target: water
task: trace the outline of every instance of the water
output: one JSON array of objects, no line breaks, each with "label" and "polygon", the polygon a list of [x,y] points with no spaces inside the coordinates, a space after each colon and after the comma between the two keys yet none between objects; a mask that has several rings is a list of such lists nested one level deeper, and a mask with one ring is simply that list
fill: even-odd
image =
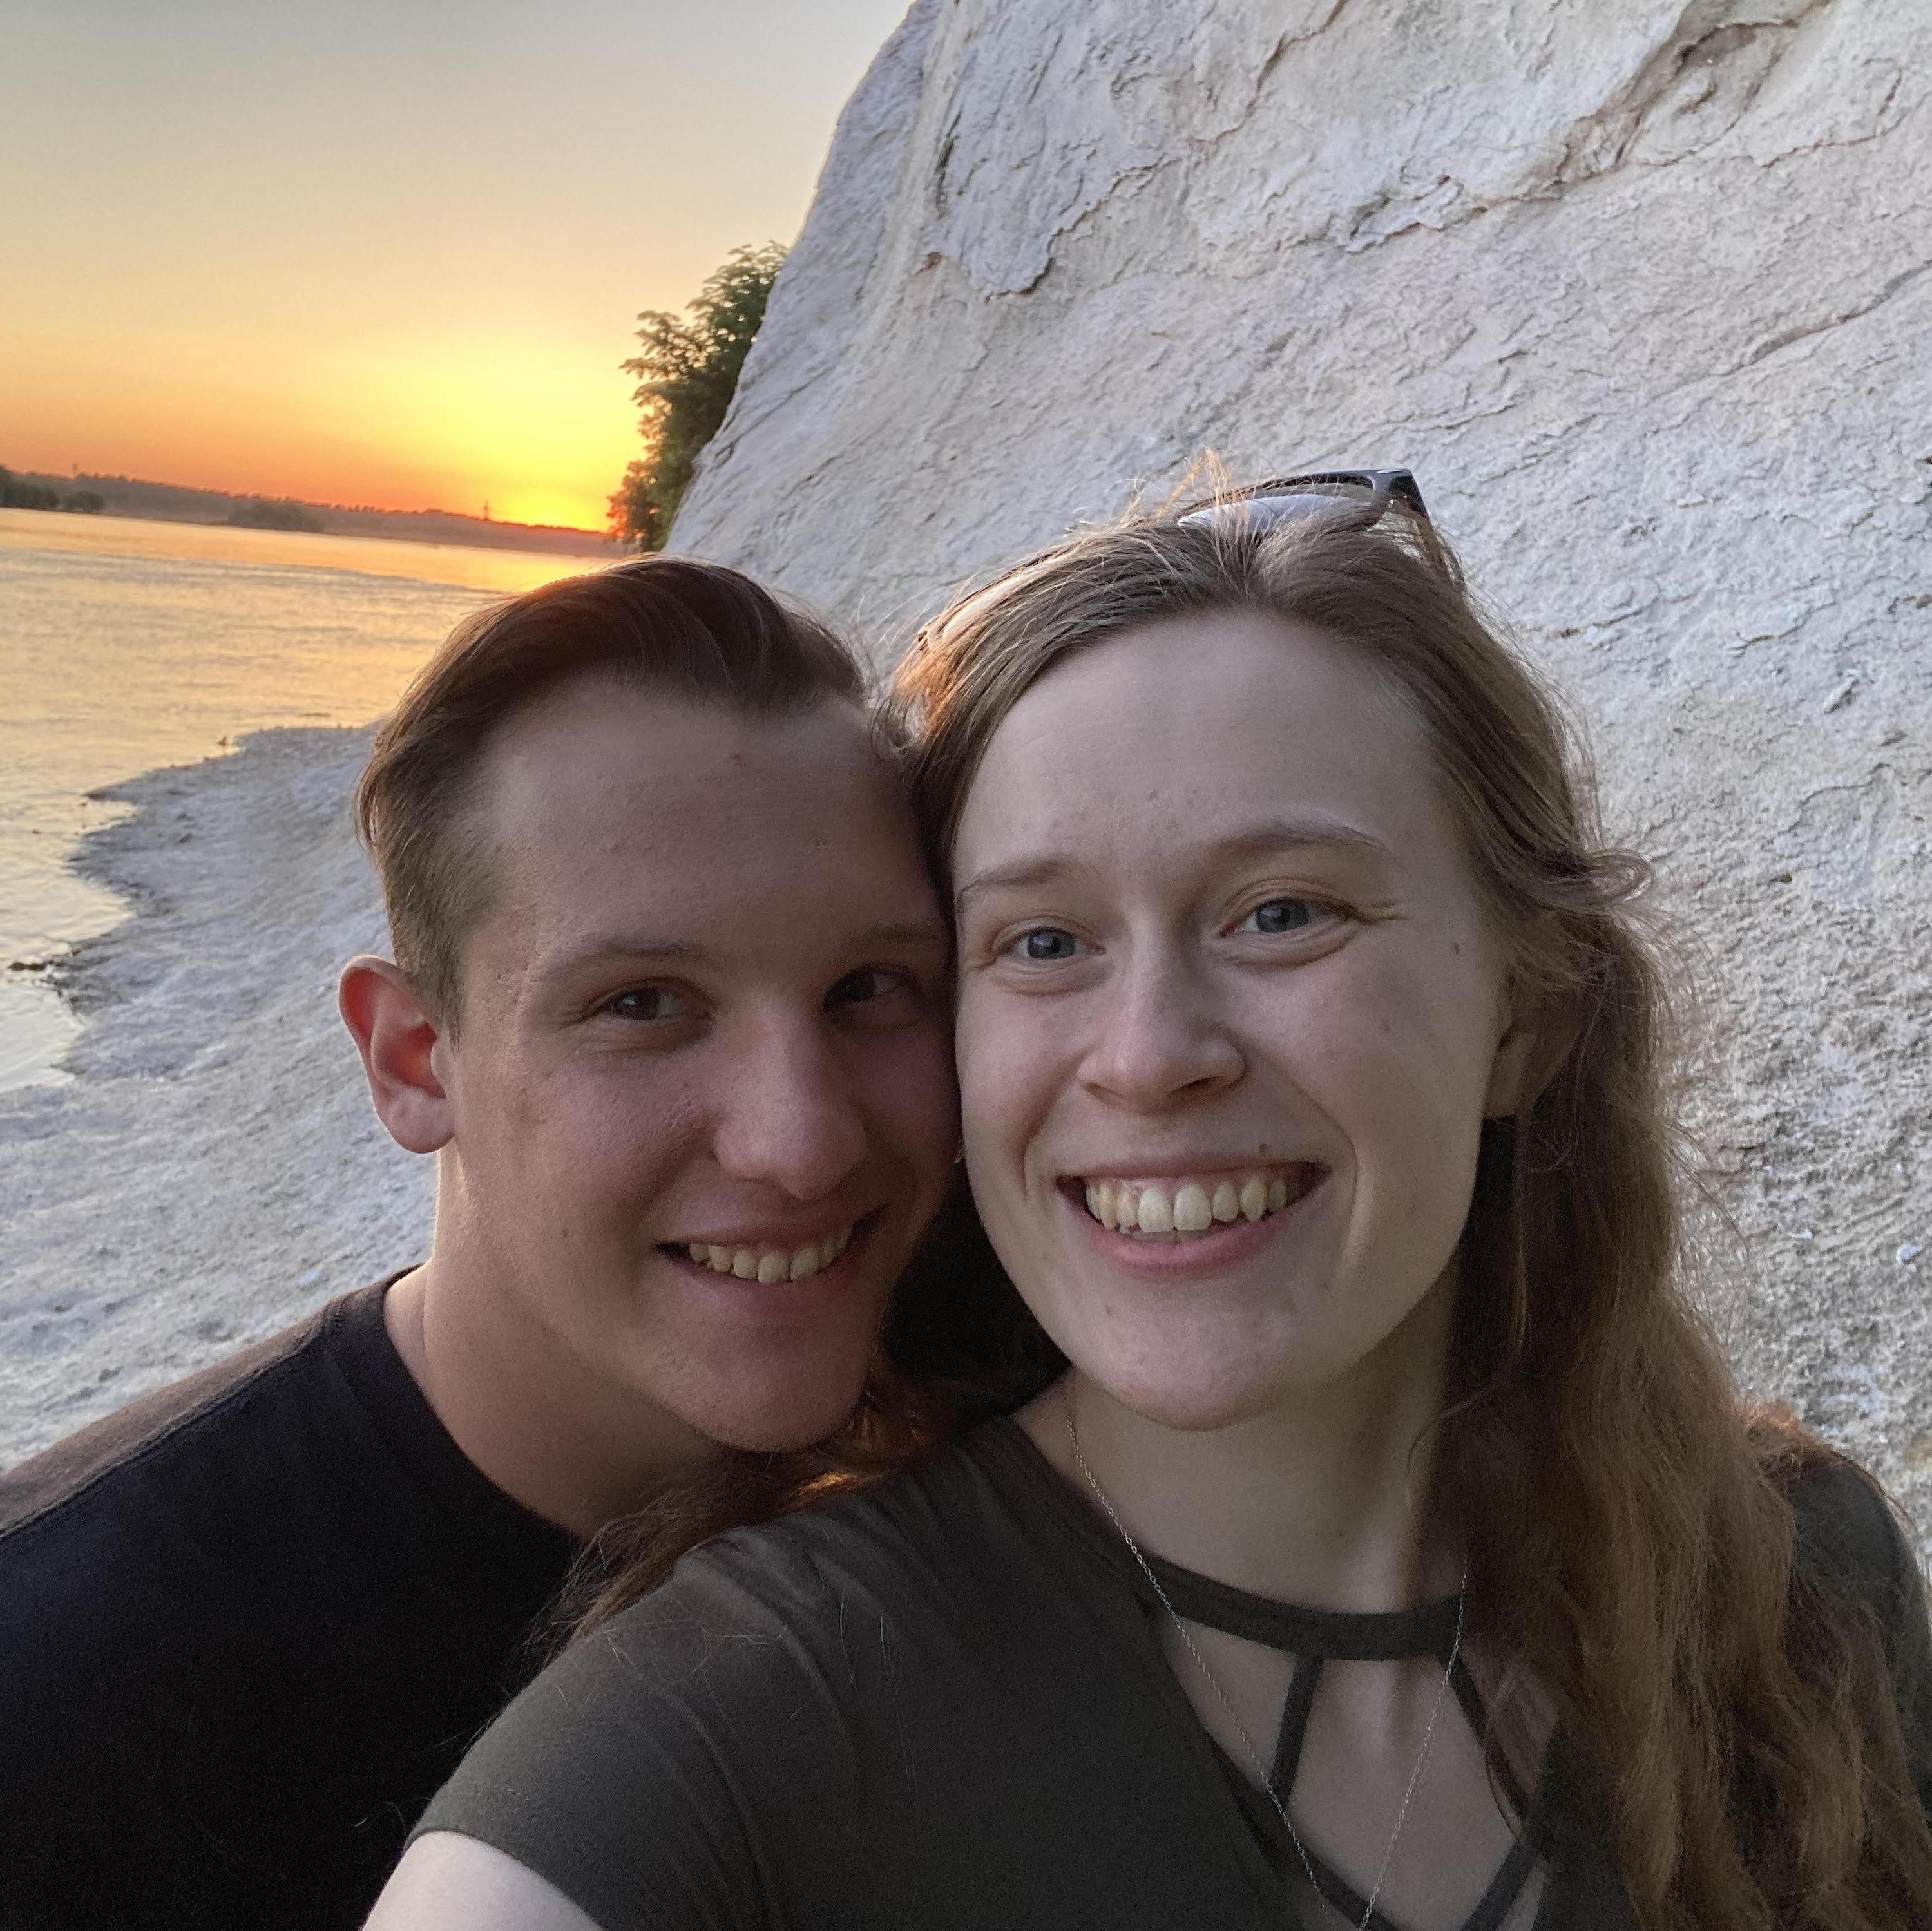
[{"label": "water", "polygon": [[277,725],[362,725],[382,713],[449,627],[479,604],[596,566],[592,559],[555,555],[0,509],[0,1090],[58,1077],[58,1063],[78,1026],[38,968],[76,940],[103,931],[125,912],[122,901],[67,869],[79,838],[121,809],[86,795],[151,769],[220,755],[242,733]]}]

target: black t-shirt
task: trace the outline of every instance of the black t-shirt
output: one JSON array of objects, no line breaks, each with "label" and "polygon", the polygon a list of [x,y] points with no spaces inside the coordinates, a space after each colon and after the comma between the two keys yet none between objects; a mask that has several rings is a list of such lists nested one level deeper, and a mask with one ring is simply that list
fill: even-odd
[{"label": "black t-shirt", "polygon": [[[510,1706],[433,1802],[417,1831],[453,1830],[496,1846],[546,1879],[608,1931],[1066,1931],[1066,1927],[1279,1931],[1312,1901],[1272,1809],[1209,1739],[1161,1649],[1159,1609],[1124,1549],[1010,1421],[995,1421],[932,1462],[829,1506],[720,1538],[683,1561],[666,1586],[566,1652]],[[1886,1636],[1916,1770],[1932,1799],[1932,1650],[1915,1567],[1877,1495],[1849,1468],[1811,1480],[1800,1510],[1801,1537],[1815,1514],[1834,1524],[1826,1560],[1846,1567]],[[1586,1777],[1576,1769],[1564,1803],[1531,1805],[1541,1931],[1628,1931],[1630,1912]],[[1415,1654],[1441,1649],[1454,1603],[1394,1617],[1340,1617],[1292,1610],[1156,1564],[1180,1612],[1262,1641],[1285,1615],[1298,1654]]]},{"label": "black t-shirt", "polygon": [[23,1927],[348,1927],[360,1924],[420,1811],[474,1735],[530,1673],[527,1635],[574,1560],[573,1539],[505,1496],[465,1457],[432,1414],[385,1332],[380,1285],[335,1301],[310,1321],[97,1423],[0,1477],[0,1926]]}]

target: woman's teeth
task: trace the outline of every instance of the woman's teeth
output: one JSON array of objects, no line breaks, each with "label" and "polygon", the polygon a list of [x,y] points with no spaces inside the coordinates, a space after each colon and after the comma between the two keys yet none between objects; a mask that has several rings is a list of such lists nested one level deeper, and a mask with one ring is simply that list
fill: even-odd
[{"label": "woman's teeth", "polygon": [[689,1258],[715,1272],[768,1285],[803,1279],[830,1266],[848,1248],[854,1228],[849,1226],[842,1232],[816,1243],[783,1251],[760,1246],[734,1246],[694,1243],[688,1247]]},{"label": "woman's teeth", "polygon": [[1085,1201],[1089,1213],[1105,1228],[1125,1234],[1198,1236],[1239,1219],[1252,1222],[1283,1210],[1306,1192],[1312,1170],[1297,1169],[1293,1174],[1255,1172],[1238,1180],[1229,1176],[1157,1183],[1100,1180],[1085,1184]]}]

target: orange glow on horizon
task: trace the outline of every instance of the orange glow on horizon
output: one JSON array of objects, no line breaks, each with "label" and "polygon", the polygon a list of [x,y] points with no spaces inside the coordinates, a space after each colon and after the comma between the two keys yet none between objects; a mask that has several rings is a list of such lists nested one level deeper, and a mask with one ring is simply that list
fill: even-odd
[{"label": "orange glow on horizon", "polygon": [[128,475],[152,481],[341,505],[406,511],[434,508],[512,521],[602,530],[608,497],[640,445],[616,356],[572,355],[568,344],[479,338],[366,342],[302,370],[292,385],[282,369],[250,370],[260,346],[231,343],[177,367],[165,394],[137,393],[95,362],[82,369],[59,343],[14,343],[0,463],[20,471]]},{"label": "orange glow on horizon", "polygon": [[458,33],[438,9],[285,10],[211,0],[161,12],[62,7],[35,4],[0,67],[0,120],[10,136],[0,199],[8,237],[10,298],[0,313],[0,465],[62,477],[77,472],[352,507],[446,511],[603,531],[610,496],[640,448],[625,360],[640,309],[680,310],[734,246],[795,235],[840,106],[904,13],[906,0],[745,0],[734,10],[692,9],[663,0],[558,0],[545,9],[472,0]]}]

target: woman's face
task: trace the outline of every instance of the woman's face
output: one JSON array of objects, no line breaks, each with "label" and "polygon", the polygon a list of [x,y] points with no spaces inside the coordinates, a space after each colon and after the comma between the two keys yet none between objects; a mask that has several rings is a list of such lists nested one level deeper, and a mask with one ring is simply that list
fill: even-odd
[{"label": "woman's face", "polygon": [[1172,618],[1131,631],[1056,668],[1024,694],[995,733],[965,805],[954,852],[962,977],[957,1040],[968,1164],[986,1229],[1024,1298],[1077,1368],[1132,1409],[1172,1426],[1225,1426],[1335,1383],[1404,1332],[1441,1336],[1485,1114],[1514,1111],[1528,1045],[1511,1024],[1504,950],[1485,922],[1420,726],[1406,701],[1362,658],[1316,629],[1255,613]]}]

